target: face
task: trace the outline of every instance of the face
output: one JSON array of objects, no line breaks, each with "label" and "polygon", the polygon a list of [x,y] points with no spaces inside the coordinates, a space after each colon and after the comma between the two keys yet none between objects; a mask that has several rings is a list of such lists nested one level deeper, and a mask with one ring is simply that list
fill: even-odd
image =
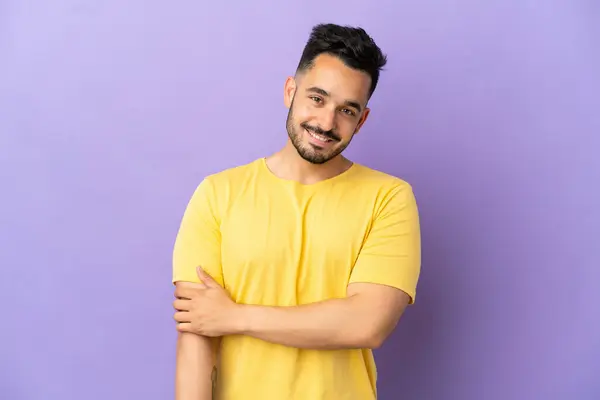
[{"label": "face", "polygon": [[294,78],[288,78],[285,87],[285,102],[289,110],[286,126],[290,140],[300,156],[305,160],[314,164],[323,164],[339,155],[350,143],[353,137],[360,130],[370,112],[366,106],[368,99],[371,80],[368,74],[349,68],[336,57],[323,54],[315,59],[313,67]]}]

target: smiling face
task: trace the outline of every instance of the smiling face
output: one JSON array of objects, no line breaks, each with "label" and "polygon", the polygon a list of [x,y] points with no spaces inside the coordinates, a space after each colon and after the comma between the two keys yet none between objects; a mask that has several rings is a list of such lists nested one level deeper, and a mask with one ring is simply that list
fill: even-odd
[{"label": "smiling face", "polygon": [[366,106],[369,96],[371,80],[368,74],[348,67],[339,58],[323,53],[315,59],[312,67],[299,73],[296,78],[288,78],[285,87],[285,102],[289,110],[286,126],[290,140],[300,156],[305,160],[314,164],[323,164],[341,154],[365,122],[369,112]]}]

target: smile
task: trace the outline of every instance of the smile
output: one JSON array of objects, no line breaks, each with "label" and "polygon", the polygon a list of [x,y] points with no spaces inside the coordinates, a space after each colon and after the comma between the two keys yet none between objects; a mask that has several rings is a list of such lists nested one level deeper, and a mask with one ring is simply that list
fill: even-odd
[{"label": "smile", "polygon": [[325,136],[318,134],[315,133],[311,131],[306,130],[310,136],[317,140],[317,141],[325,143],[332,142],[333,140]]}]

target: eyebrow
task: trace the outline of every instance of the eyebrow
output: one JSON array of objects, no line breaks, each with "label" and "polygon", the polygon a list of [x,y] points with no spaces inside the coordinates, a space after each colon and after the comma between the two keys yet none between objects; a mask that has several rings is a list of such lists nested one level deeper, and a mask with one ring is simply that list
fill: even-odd
[{"label": "eyebrow", "polygon": [[[318,87],[311,87],[307,89],[308,92],[312,92],[317,93],[325,97],[330,97],[329,93],[323,89]],[[352,107],[356,109],[360,112],[362,109],[361,105],[357,102],[352,100],[347,100],[343,103],[346,105]]]}]

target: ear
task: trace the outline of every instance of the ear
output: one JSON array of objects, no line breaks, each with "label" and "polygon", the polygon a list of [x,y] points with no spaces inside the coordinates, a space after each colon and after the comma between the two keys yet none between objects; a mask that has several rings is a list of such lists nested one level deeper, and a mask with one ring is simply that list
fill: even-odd
[{"label": "ear", "polygon": [[370,109],[369,108],[365,108],[363,113],[359,121],[355,130],[354,134],[357,134],[360,130],[366,121],[370,113]]},{"label": "ear", "polygon": [[289,109],[291,106],[293,98],[295,94],[297,88],[295,78],[293,77],[288,77],[285,82],[284,89],[284,102],[285,106]]}]

